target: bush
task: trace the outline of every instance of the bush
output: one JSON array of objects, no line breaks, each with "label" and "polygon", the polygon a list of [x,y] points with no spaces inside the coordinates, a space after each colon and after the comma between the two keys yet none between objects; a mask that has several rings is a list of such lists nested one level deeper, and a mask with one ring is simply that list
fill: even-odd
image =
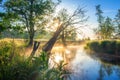
[{"label": "bush", "polygon": [[120,41],[117,41],[116,44],[116,52],[119,56],[120,54]]},{"label": "bush", "polygon": [[87,45],[85,46],[89,47],[85,49],[90,49],[92,51],[99,53],[105,53],[112,54],[116,54],[116,53],[120,55],[120,42],[119,41],[115,41],[106,40],[102,41],[95,41],[87,43]]},{"label": "bush", "polygon": [[[23,59],[25,58],[19,55],[14,57],[17,58],[10,61],[8,60],[7,64],[5,60],[4,62],[3,59],[1,64],[0,62],[0,80],[64,80],[64,75],[65,77],[68,73],[69,75],[69,71],[64,68],[64,64],[61,62],[59,66],[55,68],[49,68],[48,61],[49,58],[48,57],[47,53],[43,52],[41,52],[40,56],[36,57],[35,57],[31,60],[27,59]],[[4,56],[5,59],[6,58],[7,60],[8,56]],[[3,57],[3,56],[2,54],[0,57]]]},{"label": "bush", "polygon": [[107,41],[101,41],[100,47],[102,47],[100,49],[102,50],[100,51],[104,53],[115,54],[116,48],[116,41],[109,41],[105,40]]},{"label": "bush", "polygon": [[100,43],[96,41],[91,42],[87,43],[87,45],[85,47],[86,50],[94,51],[95,52],[100,51]]},{"label": "bush", "polygon": [[28,62],[27,58],[25,61],[24,57],[20,56],[20,52],[23,51],[17,47],[17,46],[13,41],[9,42],[5,41],[0,41],[0,80],[29,80],[29,76],[35,69],[35,65],[34,65],[30,62]]}]

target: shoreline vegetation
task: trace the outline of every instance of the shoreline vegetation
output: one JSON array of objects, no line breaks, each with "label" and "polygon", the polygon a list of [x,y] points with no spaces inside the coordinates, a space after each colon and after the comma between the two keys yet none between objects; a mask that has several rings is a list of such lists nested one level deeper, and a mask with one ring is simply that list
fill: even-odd
[{"label": "shoreline vegetation", "polygon": [[115,64],[120,64],[120,41],[118,40],[101,40],[99,41],[91,41],[86,44],[85,49],[88,54],[93,55],[104,61]]},{"label": "shoreline vegetation", "polygon": [[[66,67],[67,64],[63,63],[63,61],[61,61],[58,65],[57,63],[57,67],[48,68],[51,67],[48,64],[48,57],[46,53],[47,52],[39,52],[39,56],[31,58],[33,59],[31,60],[29,60],[29,55],[28,58],[24,56],[27,56],[25,55],[26,45],[24,41],[25,40],[19,39],[21,40],[17,39],[18,40],[14,39],[15,40],[11,39],[3,39],[5,40],[0,40],[0,80],[47,80],[45,79],[50,80],[62,80],[66,77],[69,76],[70,72],[69,71]],[[27,51],[29,52],[28,49]],[[55,75],[57,76],[54,76]]]}]

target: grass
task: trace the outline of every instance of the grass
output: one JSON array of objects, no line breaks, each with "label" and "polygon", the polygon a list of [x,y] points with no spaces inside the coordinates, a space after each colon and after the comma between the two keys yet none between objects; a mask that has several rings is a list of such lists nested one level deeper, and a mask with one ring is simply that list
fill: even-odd
[{"label": "grass", "polygon": [[62,62],[60,62],[60,63],[57,67],[49,68],[48,62],[49,58],[48,59],[47,53],[43,52],[41,52],[40,51],[39,56],[32,58],[32,60],[29,60],[29,59],[24,56],[26,55],[20,55],[24,53],[25,45],[24,40],[18,40],[20,39],[16,40],[15,38],[14,42],[12,39],[3,39],[1,40],[0,41],[0,80],[64,80],[64,77],[67,75],[69,75],[69,70],[65,69],[65,64]]}]

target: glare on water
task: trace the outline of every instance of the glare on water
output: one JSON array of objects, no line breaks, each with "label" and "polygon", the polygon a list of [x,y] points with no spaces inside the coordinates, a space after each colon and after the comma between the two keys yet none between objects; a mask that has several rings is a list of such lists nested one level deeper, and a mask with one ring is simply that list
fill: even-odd
[{"label": "glare on water", "polygon": [[[58,64],[62,61],[65,61],[63,62],[68,63],[69,68],[72,70],[72,74],[70,74],[71,79],[69,80],[120,80],[120,75],[119,77],[120,71],[120,67],[115,65],[108,65],[105,63],[103,63],[97,58],[90,57],[90,56],[86,54],[86,53],[83,49],[83,45],[78,45],[80,46],[67,46],[66,48],[61,46],[55,46],[52,51],[52,55],[53,57],[51,58],[51,62],[52,66],[56,66]],[[102,75],[103,74],[105,75]]]}]

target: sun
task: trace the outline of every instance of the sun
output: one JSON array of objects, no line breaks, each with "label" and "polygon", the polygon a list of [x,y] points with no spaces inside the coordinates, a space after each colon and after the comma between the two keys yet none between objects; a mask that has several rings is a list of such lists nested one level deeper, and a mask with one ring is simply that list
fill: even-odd
[{"label": "sun", "polygon": [[61,55],[57,54],[53,57],[55,57],[55,61],[56,63],[60,63],[63,59],[63,57]]}]

